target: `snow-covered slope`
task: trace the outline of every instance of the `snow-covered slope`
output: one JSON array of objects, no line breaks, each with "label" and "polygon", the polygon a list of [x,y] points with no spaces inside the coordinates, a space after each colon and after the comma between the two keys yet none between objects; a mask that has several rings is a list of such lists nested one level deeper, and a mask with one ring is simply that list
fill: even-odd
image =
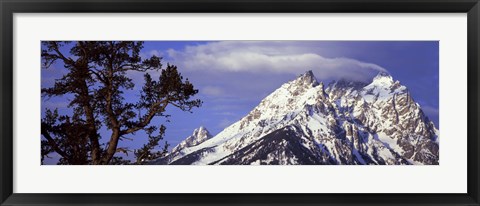
[{"label": "snow-covered slope", "polygon": [[184,154],[186,153],[182,151],[186,149],[200,144],[213,137],[210,133],[205,127],[201,126],[193,131],[192,135],[191,135],[186,138],[172,149],[172,151],[166,156],[150,162],[147,164],[168,164],[172,162],[173,158],[186,155]]},{"label": "snow-covered slope", "polygon": [[385,73],[380,73],[369,83],[342,81],[333,82],[326,89],[322,83],[317,81],[312,72],[308,71],[294,80],[284,84],[264,99],[250,113],[215,136],[196,144],[180,145],[168,156],[168,160],[158,160],[155,164],[262,164],[439,164],[438,151],[438,131],[430,120],[425,116],[420,107],[412,98],[407,88]]}]

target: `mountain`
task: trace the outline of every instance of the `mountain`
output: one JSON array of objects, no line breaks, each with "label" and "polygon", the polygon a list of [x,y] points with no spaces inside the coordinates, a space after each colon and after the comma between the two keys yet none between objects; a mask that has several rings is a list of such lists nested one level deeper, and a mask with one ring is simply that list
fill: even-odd
[{"label": "mountain", "polygon": [[156,160],[154,160],[147,164],[168,164],[172,162],[175,157],[183,156],[187,154],[186,153],[182,151],[188,148],[196,146],[200,144],[213,137],[210,133],[205,127],[201,126],[193,131],[192,135],[191,135],[186,138],[172,149],[172,151],[165,157],[160,158]]},{"label": "mountain", "polygon": [[387,73],[381,72],[370,82],[355,82],[344,80],[334,81],[326,87],[314,77],[313,72],[309,71],[295,79],[284,84],[265,98],[248,114],[216,135],[191,144],[194,134],[178,145],[166,159],[156,160],[151,164],[194,164],[198,165],[215,164],[226,164],[230,165],[243,164],[316,164],[418,164],[435,165],[439,164],[439,132],[411,96],[407,88],[396,81]]},{"label": "mountain", "polygon": [[172,149],[172,153],[174,153],[182,150],[182,149],[190,147],[195,146],[213,137],[210,133],[205,127],[202,126],[196,129],[195,129],[192,135],[188,137],[177,145],[177,146]]}]

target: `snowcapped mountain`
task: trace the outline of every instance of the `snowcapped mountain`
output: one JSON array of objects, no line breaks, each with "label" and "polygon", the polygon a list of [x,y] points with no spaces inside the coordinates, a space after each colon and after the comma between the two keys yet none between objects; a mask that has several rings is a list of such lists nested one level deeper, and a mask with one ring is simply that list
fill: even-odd
[{"label": "snowcapped mountain", "polygon": [[195,146],[213,137],[210,133],[205,127],[202,126],[196,129],[195,129],[192,135],[188,137],[177,145],[177,146],[172,149],[172,153],[174,153],[182,150],[182,149],[190,147]]},{"label": "snowcapped mountain", "polygon": [[408,89],[386,73],[380,73],[369,83],[340,80],[333,82],[326,87],[314,77],[313,72],[309,71],[297,78],[283,85],[265,98],[247,115],[237,122],[231,125],[212,138],[204,127],[195,130],[194,134],[174,148],[166,158],[153,161],[152,164],[193,164],[197,165],[216,164],[325,164],[420,164],[435,165],[439,164],[439,132],[410,95]]},{"label": "snowcapped mountain", "polygon": [[179,157],[187,154],[182,150],[184,150],[188,148],[196,146],[200,144],[213,137],[210,133],[205,127],[201,126],[193,131],[193,134],[184,139],[184,140],[174,147],[170,153],[165,157],[150,162],[150,164],[167,164],[171,163],[174,159],[175,157]]}]

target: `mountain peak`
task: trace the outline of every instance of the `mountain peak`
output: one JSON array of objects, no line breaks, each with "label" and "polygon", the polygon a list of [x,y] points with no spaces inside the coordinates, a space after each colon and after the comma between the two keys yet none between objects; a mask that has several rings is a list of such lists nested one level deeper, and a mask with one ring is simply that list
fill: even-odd
[{"label": "mountain peak", "polygon": [[209,139],[213,137],[210,133],[204,126],[200,126],[200,127],[194,130],[192,135],[188,137],[183,141],[179,143],[176,147],[173,148],[172,152],[180,151],[180,150],[188,147],[192,147],[202,143]]},{"label": "mountain peak", "polygon": [[385,83],[390,84],[394,83],[392,76],[386,72],[379,72],[373,79],[372,83],[376,82],[377,83]]},{"label": "mountain peak", "polygon": [[303,75],[304,76],[309,76],[315,78],[315,77],[312,70],[310,70],[306,71]]},{"label": "mountain peak", "polygon": [[317,80],[312,71],[313,70],[308,70],[308,71],[301,75],[297,77],[298,78],[294,81],[296,82],[303,85],[310,85],[317,86],[319,84]]},{"label": "mountain peak", "polygon": [[202,135],[211,136],[208,130],[203,126],[198,127],[200,128],[195,129],[192,135],[193,136],[197,136]]},{"label": "mountain peak", "polygon": [[384,72],[379,72],[373,79],[371,83],[367,86],[366,85],[365,89],[380,88],[388,89],[392,87],[395,83],[392,77],[388,73]]}]

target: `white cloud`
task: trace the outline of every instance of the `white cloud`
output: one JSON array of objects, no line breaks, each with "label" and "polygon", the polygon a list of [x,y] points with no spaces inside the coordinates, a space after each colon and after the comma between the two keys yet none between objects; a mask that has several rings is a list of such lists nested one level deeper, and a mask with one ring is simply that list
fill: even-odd
[{"label": "white cloud", "polygon": [[307,70],[313,70],[317,78],[321,80],[342,78],[356,80],[367,80],[380,71],[386,71],[385,69],[375,64],[363,62],[353,59],[341,57],[339,58],[327,58],[315,52],[323,48],[317,48],[313,43],[302,41],[224,41],[222,42],[212,42],[201,45],[193,46],[188,46],[183,50],[180,51],[171,49],[167,51],[168,55],[175,63],[183,68],[190,70],[202,71],[235,72],[247,72],[252,73],[267,72],[281,74],[293,74],[297,75]]}]

